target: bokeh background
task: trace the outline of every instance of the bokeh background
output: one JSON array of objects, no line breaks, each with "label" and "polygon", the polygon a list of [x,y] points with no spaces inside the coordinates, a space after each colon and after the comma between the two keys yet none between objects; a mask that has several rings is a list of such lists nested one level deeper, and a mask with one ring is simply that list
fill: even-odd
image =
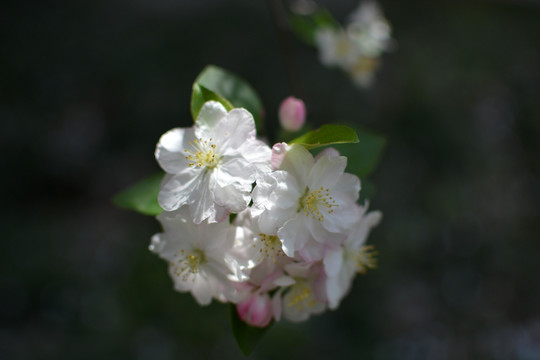
[{"label": "bokeh background", "polygon": [[[151,235],[161,230],[154,218],[115,208],[110,201],[115,193],[159,170],[152,153],[160,134],[171,128],[191,124],[189,109],[191,83],[206,64],[215,64],[242,75],[259,92],[266,108],[268,122],[275,121],[278,103],[291,93],[273,20],[266,2],[249,0],[98,0],[65,2],[8,1],[0,12],[0,82],[2,229],[0,248],[0,359],[242,359],[229,329],[227,305],[198,306],[190,295],[174,292],[163,261],[146,249]],[[378,187],[370,208],[383,210],[384,220],[369,239],[380,251],[379,268],[356,280],[352,291],[337,311],[325,313],[301,324],[281,323],[271,329],[250,358],[254,359],[327,358],[463,360],[470,359],[540,359],[540,26],[540,3],[533,1],[382,1],[399,47],[385,57],[372,90],[358,90],[340,72],[322,67],[315,51],[293,38],[293,50],[308,107],[310,123],[355,123],[384,135],[389,142],[371,181]],[[357,5],[356,0],[322,1],[342,22]]]}]

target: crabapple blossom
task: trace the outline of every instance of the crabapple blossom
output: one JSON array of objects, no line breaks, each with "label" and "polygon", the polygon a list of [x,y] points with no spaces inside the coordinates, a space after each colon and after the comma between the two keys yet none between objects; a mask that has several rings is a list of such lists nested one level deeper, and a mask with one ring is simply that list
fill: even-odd
[{"label": "crabapple blossom", "polygon": [[255,138],[255,123],[252,115],[246,109],[234,109],[228,112],[220,103],[213,101],[204,103],[193,128],[175,128],[164,134],[157,145],[155,155],[160,165],[167,173],[162,183],[158,198],[159,203],[164,210],[173,211],[185,205],[189,208],[192,221],[199,224],[203,221],[218,222],[226,218],[230,212],[237,213],[246,208],[251,200],[250,193],[253,183],[263,174],[270,171],[270,162],[271,150],[267,145]]},{"label": "crabapple blossom", "polygon": [[280,170],[267,174],[257,184],[253,192],[253,204],[252,211],[253,215],[258,217],[260,229],[267,234],[277,231],[277,235],[282,243],[283,252],[290,257],[294,257],[296,252],[301,249],[312,239],[324,245],[335,245],[344,240],[348,231],[358,216],[358,210],[355,205],[359,195],[360,183],[358,177],[344,172],[347,160],[332,149],[325,151],[315,159],[302,145],[292,145],[288,149],[280,165]]},{"label": "crabapple blossom", "polygon": [[184,208],[173,212],[163,212],[157,216],[165,232],[154,235],[149,248],[169,263],[169,272],[174,282],[175,289],[181,292],[190,291],[200,305],[208,305],[213,298],[223,302],[228,301],[233,291],[233,287],[228,277],[238,271],[234,269],[237,265],[230,252],[233,245],[233,238],[229,224],[225,222],[214,224],[203,223],[199,224],[193,223],[189,217],[189,213]]}]

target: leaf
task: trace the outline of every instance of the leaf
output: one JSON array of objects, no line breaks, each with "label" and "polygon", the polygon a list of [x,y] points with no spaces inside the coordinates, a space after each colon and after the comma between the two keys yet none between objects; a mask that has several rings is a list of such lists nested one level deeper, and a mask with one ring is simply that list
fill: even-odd
[{"label": "leaf", "polygon": [[234,107],[229,101],[218,94],[208,89],[202,85],[198,83],[194,83],[193,86],[191,101],[191,113],[194,120],[196,120],[198,116],[201,109],[205,102],[212,100],[219,102],[225,107],[227,111],[231,111]]},{"label": "leaf", "polygon": [[273,324],[273,321],[267,326],[263,328],[259,328],[247,325],[246,323],[242,321],[238,315],[235,304],[230,304],[229,308],[230,312],[230,318],[232,331],[235,339],[240,349],[245,356],[248,356],[253,351],[260,340],[263,336]]},{"label": "leaf", "polygon": [[323,125],[319,129],[311,131],[291,141],[290,144],[301,144],[308,150],[328,145],[346,143],[358,143],[359,140],[355,130],[347,126],[341,125]]},{"label": "leaf", "polygon": [[198,76],[195,83],[201,86],[227,100],[235,107],[242,107],[249,111],[253,116],[258,130],[262,130],[262,103],[259,97],[253,88],[245,81],[236,75],[219,67],[212,65],[208,65]]},{"label": "leaf", "polygon": [[372,199],[376,193],[377,188],[376,187],[371,181],[363,179],[361,179],[361,188],[359,202],[360,204],[364,204],[366,200]]},{"label": "leaf", "polygon": [[159,204],[157,199],[160,188],[160,184],[164,175],[163,173],[159,173],[141,181],[116,195],[113,199],[114,204],[122,208],[136,211],[145,215],[157,215],[163,211]]},{"label": "leaf", "polygon": [[340,146],[336,147],[340,152],[341,155],[348,157],[348,161],[347,172],[353,173],[361,178],[364,178],[373,172],[377,165],[384,149],[386,145],[386,140],[384,137],[362,129],[357,129],[356,133],[358,136],[359,142],[353,146]]},{"label": "leaf", "polygon": [[322,8],[313,13],[306,15],[290,14],[289,19],[292,31],[302,40],[308,44],[315,46],[315,35],[317,31],[322,28],[329,28],[340,29],[341,26],[328,10]]}]

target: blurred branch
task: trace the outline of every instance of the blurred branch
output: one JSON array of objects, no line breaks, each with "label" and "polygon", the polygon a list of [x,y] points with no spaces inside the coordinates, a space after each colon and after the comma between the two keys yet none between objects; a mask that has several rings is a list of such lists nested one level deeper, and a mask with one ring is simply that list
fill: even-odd
[{"label": "blurred branch", "polygon": [[267,4],[273,18],[284,62],[287,78],[292,95],[300,98],[304,98],[303,95],[304,92],[297,65],[294,56],[288,23],[286,11],[281,0],[267,0]]}]

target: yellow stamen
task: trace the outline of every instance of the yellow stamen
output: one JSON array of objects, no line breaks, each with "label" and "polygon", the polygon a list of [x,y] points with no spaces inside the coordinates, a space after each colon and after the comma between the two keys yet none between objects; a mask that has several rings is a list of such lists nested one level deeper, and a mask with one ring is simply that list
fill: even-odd
[{"label": "yellow stamen", "polygon": [[[171,262],[171,266],[173,266],[174,274],[179,277],[182,277],[182,281],[188,281],[189,277],[192,275],[199,273],[199,266],[207,263],[206,257],[203,251],[196,249],[191,253],[187,254],[184,249],[174,254],[175,260]],[[196,280],[192,276],[192,281]]]},{"label": "yellow stamen", "polygon": [[191,161],[187,166],[205,167],[209,169],[215,168],[218,164],[220,159],[216,153],[216,145],[212,143],[212,137],[208,140],[204,140],[201,138],[193,141],[188,145],[191,145],[194,151],[187,149],[184,150],[187,155],[186,158],[187,160]]}]

